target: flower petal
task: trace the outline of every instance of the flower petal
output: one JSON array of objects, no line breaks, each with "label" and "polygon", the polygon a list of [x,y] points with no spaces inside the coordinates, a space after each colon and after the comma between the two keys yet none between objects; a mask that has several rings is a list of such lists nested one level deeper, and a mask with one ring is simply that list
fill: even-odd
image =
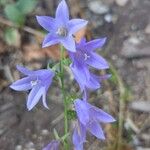
[{"label": "flower petal", "polygon": [[69,35],[71,35],[75,33],[79,30],[87,25],[88,21],[81,19],[71,19],[71,21],[70,19],[68,23]]},{"label": "flower petal", "polygon": [[33,73],[34,72],[22,66],[18,65],[16,66],[17,70],[18,70],[25,75],[29,75]]},{"label": "flower petal", "polygon": [[91,133],[92,134],[98,138],[101,139],[103,139],[104,141],[105,137],[103,131],[101,127],[98,122],[94,121],[92,122],[90,122],[87,126],[87,127]]},{"label": "flower petal", "polygon": [[107,75],[103,75],[97,78],[100,80],[100,81],[108,79],[111,77],[111,74],[105,74]]},{"label": "flower petal", "polygon": [[88,89],[96,90],[96,89],[100,88],[100,84],[98,80],[97,81],[97,76],[91,73],[90,74],[90,78],[87,83],[86,85]]},{"label": "flower petal", "polygon": [[79,130],[81,139],[82,142],[86,142],[86,128],[79,120],[78,122],[79,126]]},{"label": "flower petal", "polygon": [[112,116],[100,109],[94,106],[91,107],[94,109],[91,109],[91,115],[94,115],[97,119],[97,120],[101,122],[106,123],[114,122],[115,120]]},{"label": "flower petal", "polygon": [[101,39],[96,39],[86,43],[85,46],[88,51],[92,51],[98,48],[100,48],[105,44],[106,40],[106,38],[99,38]]},{"label": "flower petal", "polygon": [[50,33],[46,35],[42,44],[42,48],[48,47],[49,46],[54,45],[58,43],[59,43],[59,39]]},{"label": "flower petal", "polygon": [[17,91],[26,91],[32,88],[31,83],[30,85],[31,78],[29,77],[25,77],[25,78],[18,80],[11,85],[10,84],[10,88],[11,88]]},{"label": "flower petal", "polygon": [[77,111],[77,115],[80,122],[84,125],[86,125],[89,121],[90,118],[89,117],[88,106],[87,108],[86,102],[79,99],[76,99],[74,102],[76,113]]},{"label": "flower petal", "polygon": [[57,140],[52,140],[49,144],[45,146],[42,150],[58,150],[60,142]]},{"label": "flower petal", "polygon": [[75,127],[73,134],[72,140],[75,147],[75,150],[83,150],[83,142],[82,142],[80,137],[78,133],[78,131]]},{"label": "flower petal", "polygon": [[109,66],[106,60],[101,56],[95,53],[91,53],[90,56],[90,58],[86,60],[86,63],[91,66],[98,69],[108,69],[109,67]]},{"label": "flower petal", "polygon": [[44,89],[43,96],[42,97],[42,101],[45,108],[49,109],[49,108],[46,101],[46,89]]},{"label": "flower petal", "polygon": [[81,91],[83,91],[86,85],[86,84],[88,81],[90,77],[90,73],[87,67],[87,66],[84,65],[80,63],[81,64],[78,63],[74,64],[76,63],[72,64],[71,63],[70,67],[74,75],[74,76],[78,83],[81,89]]},{"label": "flower petal", "polygon": [[72,52],[76,52],[75,42],[72,36],[67,36],[66,38],[62,38],[61,41],[62,45],[68,50]]},{"label": "flower petal", "polygon": [[45,29],[50,32],[55,29],[55,19],[51,17],[45,16],[36,16],[36,18],[39,24]]},{"label": "flower petal", "polygon": [[45,91],[44,92],[44,87],[42,87],[39,85],[38,85],[34,87],[31,91],[28,97],[27,103],[27,107],[29,111],[36,105]]},{"label": "flower petal", "polygon": [[62,0],[59,4],[56,10],[56,19],[61,21],[63,23],[67,23],[69,20],[69,12],[68,7],[65,1],[66,0]]}]

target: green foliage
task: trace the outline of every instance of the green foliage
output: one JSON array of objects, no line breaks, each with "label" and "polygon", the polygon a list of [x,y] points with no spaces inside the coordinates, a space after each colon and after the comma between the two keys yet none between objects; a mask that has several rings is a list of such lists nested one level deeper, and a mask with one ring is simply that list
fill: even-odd
[{"label": "green foliage", "polygon": [[53,131],[55,138],[55,139],[59,140],[60,138],[56,129],[54,127]]},{"label": "green foliage", "polygon": [[7,18],[17,25],[20,26],[22,26],[24,24],[25,20],[25,15],[27,15],[27,14],[32,12],[34,9],[37,3],[37,0],[18,0],[17,3],[11,4],[7,4],[4,9],[4,12]]},{"label": "green foliage", "polygon": [[77,95],[74,93],[75,94],[71,94],[67,95],[66,100],[67,98],[67,103],[68,105],[73,103],[76,98],[77,100]]},{"label": "green foliage", "polygon": [[71,133],[68,133],[66,134],[62,137],[61,138],[62,141],[65,141],[70,134]]},{"label": "green foliage", "polygon": [[72,110],[67,110],[67,116],[69,120],[75,120],[77,118],[76,113],[76,111]]},{"label": "green foliage", "polygon": [[8,45],[17,46],[17,48],[20,44],[20,35],[17,29],[13,28],[6,28],[6,30],[4,32],[4,38]]},{"label": "green foliage", "polygon": [[10,5],[6,5],[6,8],[5,6],[4,12],[7,18],[13,22],[17,25],[22,26],[23,25],[25,20],[25,16],[20,12],[20,9],[19,11],[15,4],[8,4]]},{"label": "green foliage", "polygon": [[4,6],[8,4],[10,0],[0,0],[0,5]]},{"label": "green foliage", "polygon": [[63,58],[63,63],[65,66],[69,66],[71,64],[71,60],[69,58],[65,58],[64,60]]},{"label": "green foliage", "polygon": [[37,0],[19,0],[16,4],[17,8],[21,11],[21,13],[26,15],[27,14],[31,13],[34,9],[37,3]]}]

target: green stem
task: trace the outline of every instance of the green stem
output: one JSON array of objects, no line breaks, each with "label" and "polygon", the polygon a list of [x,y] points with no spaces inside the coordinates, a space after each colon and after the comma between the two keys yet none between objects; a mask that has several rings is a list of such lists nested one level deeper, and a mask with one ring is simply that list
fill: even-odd
[{"label": "green stem", "polygon": [[[68,123],[67,110],[67,106],[68,108],[67,102],[65,90],[64,85],[64,66],[63,62],[64,56],[64,49],[62,45],[61,47],[61,53],[60,68],[60,76],[61,86],[61,90],[63,98],[64,106],[64,135],[68,134]],[[65,150],[69,150],[69,146],[68,139],[67,137],[64,141],[64,146]]]}]

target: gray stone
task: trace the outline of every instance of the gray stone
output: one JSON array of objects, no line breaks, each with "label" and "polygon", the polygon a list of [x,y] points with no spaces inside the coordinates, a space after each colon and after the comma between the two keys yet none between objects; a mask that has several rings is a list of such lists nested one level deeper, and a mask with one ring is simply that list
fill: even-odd
[{"label": "gray stone", "polygon": [[103,2],[99,0],[94,0],[96,1],[90,1],[88,2],[88,6],[91,11],[96,14],[105,14],[109,12],[109,6],[105,5]]},{"label": "gray stone", "polygon": [[123,6],[122,7],[126,5],[128,1],[129,0],[115,0],[117,5],[119,6]]},{"label": "gray stone", "polygon": [[132,102],[130,105],[131,108],[138,111],[146,112],[150,112],[150,101],[134,101],[136,102]]}]

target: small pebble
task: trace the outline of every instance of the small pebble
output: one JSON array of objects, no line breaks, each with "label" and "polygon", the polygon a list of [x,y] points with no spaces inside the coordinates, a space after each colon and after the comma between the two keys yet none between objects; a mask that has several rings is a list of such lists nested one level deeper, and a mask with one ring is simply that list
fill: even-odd
[{"label": "small pebble", "polygon": [[119,6],[123,6],[122,7],[126,5],[128,1],[129,0],[115,0],[117,5]]},{"label": "small pebble", "polygon": [[102,14],[100,15],[105,14],[109,11],[109,7],[100,1],[98,0],[94,0],[96,1],[90,1],[88,4],[89,9],[94,13],[97,14]]},{"label": "small pebble", "polygon": [[47,129],[43,129],[41,132],[42,135],[45,136],[49,135],[49,131]]},{"label": "small pebble", "polygon": [[15,148],[15,150],[23,150],[21,145],[17,145]]},{"label": "small pebble", "polygon": [[150,34],[150,24],[148,24],[145,29],[145,33],[148,34]]},{"label": "small pebble", "polygon": [[34,147],[34,143],[33,142],[29,142],[24,146],[27,148],[33,148]]},{"label": "small pebble", "polygon": [[109,23],[113,22],[112,21],[112,15],[111,14],[107,14],[104,16],[104,20]]}]

